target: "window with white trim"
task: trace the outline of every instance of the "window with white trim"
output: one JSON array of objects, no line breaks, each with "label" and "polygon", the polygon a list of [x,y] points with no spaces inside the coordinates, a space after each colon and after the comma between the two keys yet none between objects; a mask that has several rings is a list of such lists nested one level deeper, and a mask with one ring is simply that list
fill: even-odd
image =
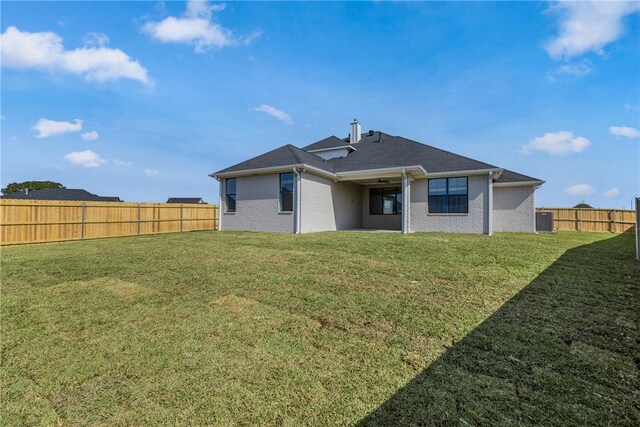
[{"label": "window with white trim", "polygon": [[226,212],[236,212],[236,178],[227,178],[225,181],[226,208]]},{"label": "window with white trim", "polygon": [[280,173],[280,212],[293,212],[293,175],[292,171],[287,173]]}]

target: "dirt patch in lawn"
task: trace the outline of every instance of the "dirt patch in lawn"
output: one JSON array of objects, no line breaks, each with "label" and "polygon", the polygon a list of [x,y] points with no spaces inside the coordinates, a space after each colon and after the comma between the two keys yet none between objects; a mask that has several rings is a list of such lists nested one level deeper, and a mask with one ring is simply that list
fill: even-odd
[{"label": "dirt patch in lawn", "polygon": [[257,304],[256,300],[240,297],[233,294],[229,294],[221,297],[215,300],[210,302],[209,306],[218,306],[232,313],[237,314],[241,313],[248,308],[252,307]]},{"label": "dirt patch in lawn", "polygon": [[381,260],[371,260],[369,265],[373,268],[382,269],[390,268],[394,266],[390,263],[391,262]]}]

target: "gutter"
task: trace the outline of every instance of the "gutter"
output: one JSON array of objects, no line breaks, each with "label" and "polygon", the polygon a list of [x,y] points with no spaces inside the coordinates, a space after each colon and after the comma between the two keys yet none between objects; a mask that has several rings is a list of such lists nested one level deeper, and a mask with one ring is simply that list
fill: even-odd
[{"label": "gutter", "polygon": [[461,175],[471,176],[476,175],[484,175],[490,173],[493,179],[498,179],[501,175],[504,170],[503,168],[490,168],[488,169],[466,170],[429,173],[426,175],[430,178],[443,177],[449,177]]},{"label": "gutter", "polygon": [[536,187],[534,189],[538,188],[546,182],[544,181],[519,181],[515,182],[495,183],[493,185],[496,187],[506,187],[527,186],[532,186]]},{"label": "gutter", "polygon": [[[214,173],[208,176],[216,179],[230,177],[235,177],[274,173],[275,172],[289,171],[293,168],[304,169],[312,173],[337,181],[359,179],[366,179],[372,177],[378,177],[387,174],[398,174],[415,172],[420,176],[431,178],[442,177],[483,175],[491,172],[493,179],[498,179],[502,173],[504,169],[500,168],[469,170],[428,173],[421,165],[417,165],[371,169],[346,171],[334,173],[311,166],[303,163],[295,164],[235,171]],[[532,183],[526,185],[534,185],[534,181]],[[536,181],[535,184],[542,184]]]},{"label": "gutter", "polygon": [[270,167],[249,169],[239,171],[221,172],[210,174],[209,176],[216,179],[228,177],[235,177],[266,174],[277,172],[285,172],[289,171],[293,168],[309,170],[318,175],[334,179],[336,178],[336,174],[302,163],[294,164]]},{"label": "gutter", "polygon": [[381,168],[363,170],[347,171],[335,173],[339,180],[357,179],[361,179],[366,178],[366,175],[376,176],[380,176],[384,174],[391,173],[398,173],[400,174],[408,172],[417,172],[425,177],[427,174],[426,170],[420,165],[413,165],[409,166]]}]

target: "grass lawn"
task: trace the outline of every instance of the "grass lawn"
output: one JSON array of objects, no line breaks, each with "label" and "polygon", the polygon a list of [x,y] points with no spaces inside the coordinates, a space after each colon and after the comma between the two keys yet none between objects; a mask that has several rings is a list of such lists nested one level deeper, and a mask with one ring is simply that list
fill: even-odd
[{"label": "grass lawn", "polygon": [[201,232],[7,248],[1,250],[2,425],[187,425],[430,425],[434,424],[487,425],[640,425],[639,375],[640,267],[634,259],[634,237],[584,233],[468,235],[424,234],[323,233],[299,236],[261,233]]}]

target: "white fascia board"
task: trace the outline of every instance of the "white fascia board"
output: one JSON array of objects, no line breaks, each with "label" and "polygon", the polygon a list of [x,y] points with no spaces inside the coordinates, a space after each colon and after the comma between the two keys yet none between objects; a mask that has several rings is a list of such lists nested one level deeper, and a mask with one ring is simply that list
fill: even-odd
[{"label": "white fascia board", "polygon": [[343,180],[366,179],[388,176],[389,174],[392,176],[401,176],[402,172],[404,171],[408,173],[413,172],[422,176],[426,175],[426,172],[422,166],[418,165],[414,165],[412,166],[396,167],[362,170],[338,172],[337,174],[338,180]]},{"label": "white fascia board", "polygon": [[309,153],[314,153],[319,152],[330,151],[346,149],[350,149],[356,152],[356,148],[351,145],[345,145],[343,146],[333,147],[320,149],[310,150],[306,151]]},{"label": "white fascia board", "polygon": [[492,168],[488,169],[466,170],[457,171],[437,172],[427,172],[427,178],[447,177],[466,176],[481,175],[485,175],[489,173],[494,173],[494,180],[501,175],[504,169],[500,168]]},{"label": "white fascia board", "polygon": [[250,169],[238,171],[233,171],[215,174],[211,174],[210,176],[217,179],[222,178],[228,178],[255,175],[276,173],[277,172],[290,172],[293,168],[304,169],[313,173],[333,179],[335,179],[336,175],[330,172],[322,170],[318,168],[301,163],[299,164],[293,164],[280,166],[261,168]]},{"label": "white fascia board", "polygon": [[499,183],[495,182],[493,187],[506,187],[527,186],[533,186],[538,187],[545,183],[545,181],[520,181],[518,182],[509,182]]}]

